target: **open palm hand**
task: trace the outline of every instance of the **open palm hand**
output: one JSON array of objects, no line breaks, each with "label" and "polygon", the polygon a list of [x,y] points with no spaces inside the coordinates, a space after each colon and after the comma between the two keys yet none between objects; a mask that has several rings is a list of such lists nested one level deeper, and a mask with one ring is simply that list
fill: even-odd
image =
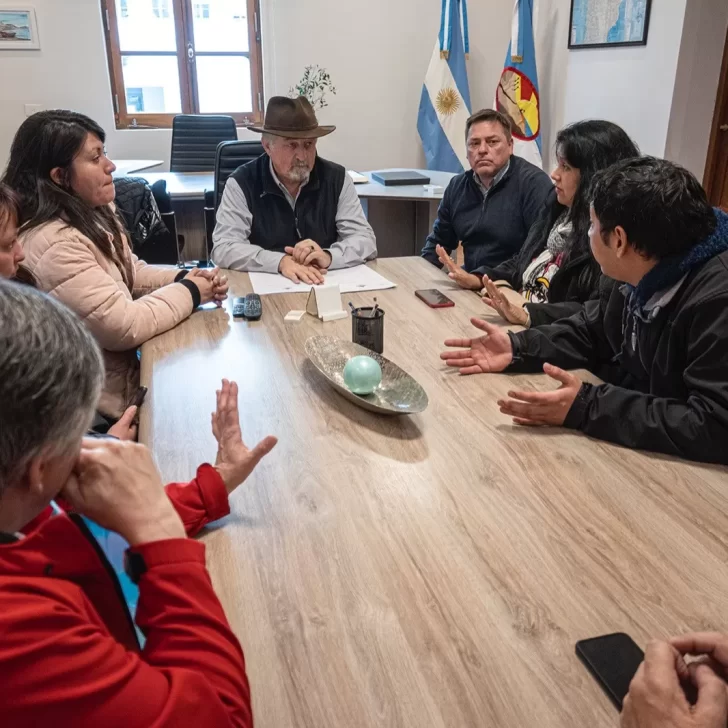
[{"label": "open palm hand", "polygon": [[499,327],[477,318],[472,318],[471,323],[477,328],[485,332],[484,336],[476,338],[449,339],[444,342],[447,347],[458,347],[457,351],[443,351],[440,356],[449,366],[458,367],[461,374],[466,375],[471,374],[501,372],[512,362],[513,356],[512,344],[507,333]]},{"label": "open palm hand", "polygon": [[277,438],[270,436],[266,437],[251,450],[247,447],[242,438],[238,406],[238,385],[223,378],[221,389],[217,391],[217,409],[212,415],[212,431],[218,443],[218,449],[215,467],[225,483],[228,494],[248,478],[262,458],[272,450],[277,443]]}]

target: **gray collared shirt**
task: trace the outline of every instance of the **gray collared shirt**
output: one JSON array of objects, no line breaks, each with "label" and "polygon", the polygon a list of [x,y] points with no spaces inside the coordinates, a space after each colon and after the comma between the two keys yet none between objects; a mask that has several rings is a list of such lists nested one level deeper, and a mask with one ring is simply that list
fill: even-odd
[{"label": "gray collared shirt", "polygon": [[[271,251],[250,243],[249,239],[253,217],[248,207],[245,194],[234,179],[229,178],[226,183],[221,202],[217,212],[213,241],[212,256],[216,264],[222,267],[241,271],[277,273],[283,253]],[[364,214],[358,196],[351,178],[346,174],[338,202],[336,215],[337,241],[328,250],[332,258],[330,269],[351,267],[376,258],[377,252],[375,235]],[[297,201],[279,180],[271,164],[271,170],[274,180],[293,209]],[[299,241],[291,240],[291,246]]]},{"label": "gray collared shirt", "polygon": [[490,186],[486,188],[483,184],[478,174],[474,170],[474,178],[477,186],[483,194],[484,200],[486,199],[489,193],[503,178],[508,171],[510,164],[510,157],[509,159],[504,167],[500,169],[493,179]]}]

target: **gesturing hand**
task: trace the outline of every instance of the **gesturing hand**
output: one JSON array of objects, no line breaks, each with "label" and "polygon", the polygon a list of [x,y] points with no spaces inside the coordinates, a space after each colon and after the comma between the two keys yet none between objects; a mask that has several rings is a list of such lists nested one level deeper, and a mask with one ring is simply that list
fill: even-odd
[{"label": "gesturing hand", "polygon": [[[624,702],[621,723],[621,728],[725,728],[728,717],[728,701],[725,684],[708,664],[693,664],[687,667],[677,649],[665,642],[653,642],[646,648],[645,659],[631,683],[629,692]],[[697,688],[698,698],[695,705],[691,706],[686,697],[681,682],[689,681]]]},{"label": "gesturing hand", "polygon": [[181,520],[165,493],[160,477],[150,452],[143,445],[111,439],[84,438],[78,460],[71,475],[63,488],[62,495],[77,512],[87,516],[100,525],[121,535],[132,545],[173,538],[185,538],[186,534]]},{"label": "gesturing hand", "polygon": [[287,255],[281,261],[279,265],[279,271],[282,275],[296,283],[300,282],[317,285],[324,283],[325,278],[324,275],[326,271],[315,266],[306,266],[296,262],[291,256]]},{"label": "gesturing hand", "polygon": [[555,391],[547,392],[538,392],[512,391],[508,393],[509,400],[498,400],[500,411],[504,414],[512,416],[515,424],[524,425],[548,425],[561,426],[582,385],[581,380],[574,375],[550,364],[546,363],[543,370],[547,375],[561,383],[561,387]]},{"label": "gesturing hand", "polygon": [[134,420],[138,408],[135,406],[130,406],[124,412],[117,422],[107,430],[107,434],[124,441],[135,441],[137,433],[137,426]]},{"label": "gesturing hand", "polygon": [[309,266],[313,265],[321,269],[326,269],[331,265],[332,259],[331,254],[325,251],[314,241],[309,239],[298,242],[294,247],[285,247],[285,252],[291,256],[294,261],[302,265]]},{"label": "gesturing hand", "polygon": [[528,315],[526,311],[522,306],[518,306],[511,302],[501,289],[490,280],[488,276],[483,276],[483,282],[485,295],[483,297],[483,302],[498,312],[504,319],[510,323],[525,326],[528,320]]},{"label": "gesturing hand", "polygon": [[455,263],[450,257],[445,249],[441,245],[436,245],[436,253],[440,262],[448,273],[448,277],[454,281],[462,288],[473,290],[479,290],[482,286],[481,280],[478,276],[469,273]]},{"label": "gesturing hand", "polygon": [[485,332],[485,336],[473,339],[449,339],[444,342],[447,347],[459,347],[460,351],[445,351],[440,354],[440,358],[446,362],[448,366],[458,367],[463,375],[480,373],[501,372],[512,362],[513,356],[512,345],[508,334],[499,327],[477,318],[471,318],[471,323],[477,328]]},{"label": "gesturing hand", "polygon": [[247,479],[262,458],[272,450],[277,443],[277,438],[270,436],[266,437],[251,450],[243,443],[239,417],[238,402],[238,385],[223,378],[221,389],[217,391],[217,409],[212,415],[212,431],[218,443],[218,449],[215,467],[225,483],[228,494]]}]

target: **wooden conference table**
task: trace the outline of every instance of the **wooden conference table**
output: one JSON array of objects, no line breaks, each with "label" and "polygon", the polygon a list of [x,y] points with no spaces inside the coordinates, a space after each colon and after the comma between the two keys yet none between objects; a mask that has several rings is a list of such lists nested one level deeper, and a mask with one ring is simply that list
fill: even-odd
[{"label": "wooden conference table", "polygon": [[[423,185],[385,186],[372,180],[372,172],[364,172],[371,182],[355,186],[366,215],[375,232],[380,257],[393,257],[419,254],[436,218],[438,206],[443,195],[443,191],[430,193]],[[204,257],[202,244],[204,240],[203,211],[205,191],[214,189],[214,177],[212,173],[177,173],[141,172],[134,175],[146,179],[150,185],[160,180],[165,181],[175,209],[179,231],[186,236],[187,258]],[[432,184],[445,188],[454,175],[447,172],[415,170],[430,177]],[[378,171],[403,171],[401,167]]]},{"label": "wooden conference table", "polygon": [[[469,315],[492,317],[472,292],[450,290],[446,276],[418,258],[380,260],[372,266],[399,285],[395,290],[343,296],[360,306],[376,296],[385,311],[385,355],[410,372],[429,392],[429,409],[419,416],[395,418],[372,415],[340,397],[318,375],[303,351],[306,338],[323,333],[350,338],[350,319],[324,324],[308,316],[297,325],[282,322],[287,310],[305,307],[305,293],[265,297],[263,319],[258,323],[233,322],[224,310],[200,311],[173,330],[143,345],[142,380],[151,389],[141,417],[141,440],[152,448],[166,480],[189,480],[199,463],[214,459],[215,446],[209,425],[215,390],[223,376],[239,381],[243,433],[250,446],[269,433],[280,437],[279,444],[231,499],[232,514],[204,535],[212,580],[245,651],[257,728],[378,728],[393,726],[420,728],[616,727],[617,713],[573,654],[576,639],[625,630],[643,646],[651,636],[667,636],[693,628],[728,630],[728,480],[726,470],[618,448],[563,429],[519,429],[497,411],[496,399],[514,387],[552,388],[542,375],[485,375],[462,377],[441,365],[438,354],[446,337],[472,334]],[[446,290],[457,305],[450,309],[431,310],[412,295],[416,287]],[[247,274],[230,274],[233,295],[251,291]]]}]

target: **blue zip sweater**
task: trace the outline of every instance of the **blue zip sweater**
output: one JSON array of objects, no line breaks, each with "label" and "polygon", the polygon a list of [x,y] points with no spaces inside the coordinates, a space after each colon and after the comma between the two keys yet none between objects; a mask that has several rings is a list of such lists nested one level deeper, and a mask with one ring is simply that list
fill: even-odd
[{"label": "blue zip sweater", "polygon": [[440,267],[435,247],[441,244],[450,254],[462,240],[464,251],[464,269],[471,273],[484,266],[494,267],[502,263],[520,250],[532,225],[538,218],[554,185],[542,170],[520,157],[511,156],[509,168],[504,177],[489,190],[485,198],[474,178],[474,172],[470,170],[453,178],[446,189],[438,211],[438,216],[421,254],[426,260]]}]

